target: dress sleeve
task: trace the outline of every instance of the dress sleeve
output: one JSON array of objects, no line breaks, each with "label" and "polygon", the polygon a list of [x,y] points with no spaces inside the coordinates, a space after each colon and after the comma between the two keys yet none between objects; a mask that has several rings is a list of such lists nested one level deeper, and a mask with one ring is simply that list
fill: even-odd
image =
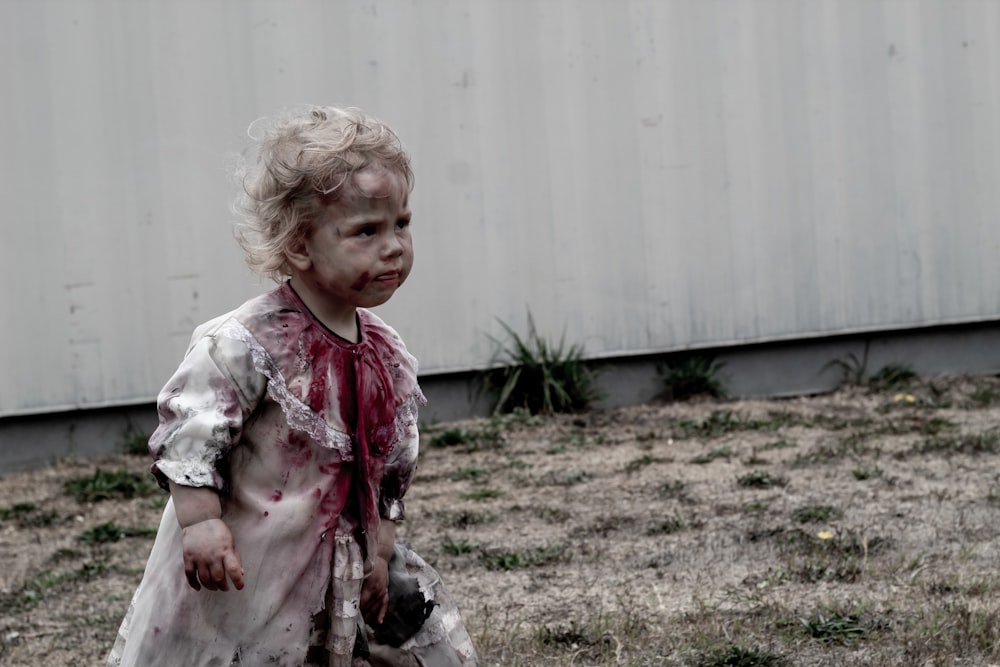
[{"label": "dress sleeve", "polygon": [[161,486],[167,489],[169,480],[184,486],[212,487],[220,491],[226,490],[226,463],[229,451],[239,442],[244,422],[254,410],[266,391],[266,379],[254,369],[250,352],[244,343],[223,336],[207,335],[194,342],[175,373],[158,396],[159,426],[150,438],[149,450],[154,460],[152,471]]},{"label": "dress sleeve", "polygon": [[379,508],[381,518],[397,521],[405,519],[405,510],[403,499],[412,481],[416,469],[419,447],[419,436],[416,417],[416,399],[411,397],[412,403],[400,411],[407,413],[405,417],[401,414],[397,419],[405,419],[403,435],[387,456],[385,469],[380,487]]}]

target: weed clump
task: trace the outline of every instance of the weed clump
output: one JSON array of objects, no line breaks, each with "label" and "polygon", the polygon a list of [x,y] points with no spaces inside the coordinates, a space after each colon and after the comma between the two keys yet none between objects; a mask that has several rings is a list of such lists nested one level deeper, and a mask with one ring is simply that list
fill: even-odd
[{"label": "weed clump", "polygon": [[664,388],[663,397],[670,401],[685,401],[700,395],[715,398],[725,398],[727,393],[719,374],[724,364],[716,361],[712,358],[694,355],[682,358],[674,362],[665,362],[658,367],[658,373]]},{"label": "weed clump", "polygon": [[74,479],[66,482],[64,486],[65,492],[74,497],[78,502],[85,503],[97,502],[112,499],[127,499],[152,495],[159,488],[144,476],[124,471],[105,471],[98,468],[92,476]]},{"label": "weed clump", "polygon": [[576,344],[567,345],[563,336],[557,344],[550,343],[538,333],[532,317],[529,312],[527,337],[520,337],[509,325],[500,321],[510,340],[506,343],[492,339],[497,346],[491,365],[500,365],[484,372],[480,377],[480,388],[497,394],[493,407],[493,414],[509,413],[518,408],[526,409],[531,415],[542,413],[576,413],[586,409],[601,396],[596,387],[596,374],[584,361],[582,347]]}]

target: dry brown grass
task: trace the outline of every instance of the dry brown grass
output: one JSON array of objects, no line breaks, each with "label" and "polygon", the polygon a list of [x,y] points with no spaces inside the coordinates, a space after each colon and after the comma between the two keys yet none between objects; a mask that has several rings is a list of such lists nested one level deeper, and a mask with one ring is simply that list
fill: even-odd
[{"label": "dry brown grass", "polygon": [[[459,603],[486,665],[682,665],[695,667],[991,665],[1000,663],[1000,582],[996,568],[1000,551],[1000,382],[992,378],[954,378],[916,385],[903,392],[870,393],[858,387],[819,397],[777,401],[711,401],[655,405],[542,419],[517,417],[426,426],[420,470],[407,502],[409,517],[399,535],[439,569]],[[111,542],[115,529],[156,528],[162,503],[161,495],[81,503],[63,490],[66,480],[91,477],[96,468],[145,474],[146,460],[127,456],[97,463],[70,463],[0,479],[0,663],[8,666],[100,664],[139,577],[151,539],[141,534]]]}]

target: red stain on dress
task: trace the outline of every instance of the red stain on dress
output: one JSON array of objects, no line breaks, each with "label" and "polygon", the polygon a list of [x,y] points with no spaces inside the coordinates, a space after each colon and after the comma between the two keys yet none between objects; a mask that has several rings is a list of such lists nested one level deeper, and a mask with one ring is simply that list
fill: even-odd
[{"label": "red stain on dress", "polygon": [[275,491],[270,498],[270,500],[274,502],[278,502],[282,500],[283,494],[281,490],[275,490]]}]

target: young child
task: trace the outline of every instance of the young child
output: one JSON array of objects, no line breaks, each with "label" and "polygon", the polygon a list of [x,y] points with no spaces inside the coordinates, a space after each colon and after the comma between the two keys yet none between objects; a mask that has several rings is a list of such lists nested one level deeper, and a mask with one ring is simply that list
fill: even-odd
[{"label": "young child", "polygon": [[[324,107],[274,123],[260,141],[256,168],[245,178],[238,237],[252,269],[275,279],[280,286],[197,328],[185,357],[158,397],[159,426],[149,441],[154,476],[170,494],[146,568],[107,664],[132,666],[359,665],[370,652],[372,664],[475,665],[477,658],[460,617],[436,573],[414,553],[395,544],[395,522],[404,518],[403,498],[414,474],[417,456],[417,407],[425,401],[417,383],[417,365],[394,330],[367,309],[387,302],[407,278],[413,262],[408,197],[413,181],[409,159],[392,129],[358,110]],[[389,627],[390,560],[394,561],[394,590],[408,578],[424,597],[409,606],[420,616],[387,646],[378,645],[379,630]]]}]

